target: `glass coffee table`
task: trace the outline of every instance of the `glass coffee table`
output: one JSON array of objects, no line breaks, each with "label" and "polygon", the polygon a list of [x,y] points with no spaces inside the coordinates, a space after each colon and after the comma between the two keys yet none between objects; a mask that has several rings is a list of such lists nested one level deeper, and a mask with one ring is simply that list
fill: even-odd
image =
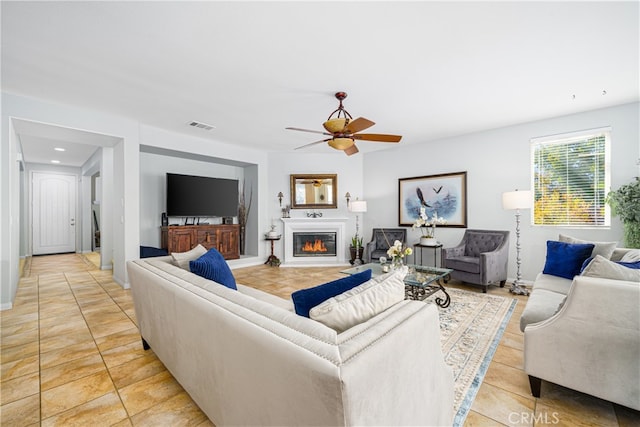
[{"label": "glass coffee table", "polygon": [[[405,299],[418,300],[423,300],[439,291],[444,294],[444,298],[437,296],[435,299],[436,304],[444,308],[448,307],[451,300],[442,283],[446,281],[452,269],[415,265],[408,265],[409,271],[404,280],[405,284]],[[385,266],[389,267],[389,264],[369,263],[341,271],[341,273],[350,275],[358,273],[369,269],[372,270],[372,278],[386,273]]]}]

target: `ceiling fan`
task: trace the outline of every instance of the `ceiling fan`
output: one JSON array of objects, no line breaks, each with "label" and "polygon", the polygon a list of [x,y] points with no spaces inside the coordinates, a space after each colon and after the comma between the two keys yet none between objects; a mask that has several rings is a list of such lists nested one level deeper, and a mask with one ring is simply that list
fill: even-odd
[{"label": "ceiling fan", "polygon": [[326,131],[320,131],[291,127],[285,129],[292,130],[301,131],[326,135],[331,137],[322,140],[313,142],[296,148],[300,149],[326,142],[330,146],[335,149],[344,151],[348,155],[353,155],[359,151],[355,144],[355,140],[359,140],[392,143],[396,143],[400,141],[402,136],[398,135],[363,133],[358,133],[376,124],[366,118],[360,117],[354,120],[350,114],[345,110],[342,102],[347,96],[347,92],[338,92],[334,95],[339,101],[339,105],[337,109],[331,113],[327,121],[322,124]]}]

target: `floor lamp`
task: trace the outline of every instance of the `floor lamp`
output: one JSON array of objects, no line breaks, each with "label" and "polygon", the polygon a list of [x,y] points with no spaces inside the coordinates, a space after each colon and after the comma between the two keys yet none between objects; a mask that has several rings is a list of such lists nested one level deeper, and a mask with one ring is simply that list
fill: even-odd
[{"label": "floor lamp", "polygon": [[359,236],[359,218],[358,214],[367,212],[367,202],[365,201],[356,200],[351,202],[349,205],[349,211],[350,211],[356,214],[356,256],[354,261],[354,265],[359,265],[364,264],[362,260],[359,256],[359,248],[360,248],[358,236]]},{"label": "floor lamp", "polygon": [[530,190],[520,191],[504,192],[502,196],[503,209],[508,210],[515,210],[516,226],[516,260],[517,268],[516,279],[513,283],[510,289],[510,292],[517,295],[529,295],[529,291],[521,284],[521,273],[520,268],[521,264],[520,251],[520,209],[530,209],[532,206],[532,195]]}]

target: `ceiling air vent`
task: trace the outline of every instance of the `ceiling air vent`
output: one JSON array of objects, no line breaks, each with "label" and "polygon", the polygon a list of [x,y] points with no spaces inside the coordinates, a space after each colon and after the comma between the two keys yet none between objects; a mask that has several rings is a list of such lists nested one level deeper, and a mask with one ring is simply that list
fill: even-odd
[{"label": "ceiling air vent", "polygon": [[211,125],[201,122],[195,121],[193,121],[189,123],[190,126],[206,130],[206,131],[210,131],[216,128],[214,127],[216,126]]}]

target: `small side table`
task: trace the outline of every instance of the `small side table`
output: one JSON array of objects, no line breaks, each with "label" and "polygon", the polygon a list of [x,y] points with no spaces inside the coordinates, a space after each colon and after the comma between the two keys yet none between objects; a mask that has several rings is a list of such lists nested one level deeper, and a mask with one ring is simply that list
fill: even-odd
[{"label": "small side table", "polygon": [[[443,246],[443,244],[439,243],[435,245],[423,245],[419,243],[413,244],[414,250],[414,263],[418,265],[417,258],[417,252],[416,254],[417,249],[420,249],[420,261],[419,265],[423,266],[423,249],[432,249],[433,251],[434,267],[438,267],[442,262],[442,256],[441,249]],[[438,252],[440,252],[440,262],[438,262]]]},{"label": "small side table", "polygon": [[278,237],[273,237],[265,236],[265,240],[270,241],[271,245],[271,253],[270,255],[264,264],[267,265],[274,267],[278,267],[281,263],[281,262],[274,254],[274,245],[275,241],[277,241],[281,239],[281,235],[276,236]]}]

